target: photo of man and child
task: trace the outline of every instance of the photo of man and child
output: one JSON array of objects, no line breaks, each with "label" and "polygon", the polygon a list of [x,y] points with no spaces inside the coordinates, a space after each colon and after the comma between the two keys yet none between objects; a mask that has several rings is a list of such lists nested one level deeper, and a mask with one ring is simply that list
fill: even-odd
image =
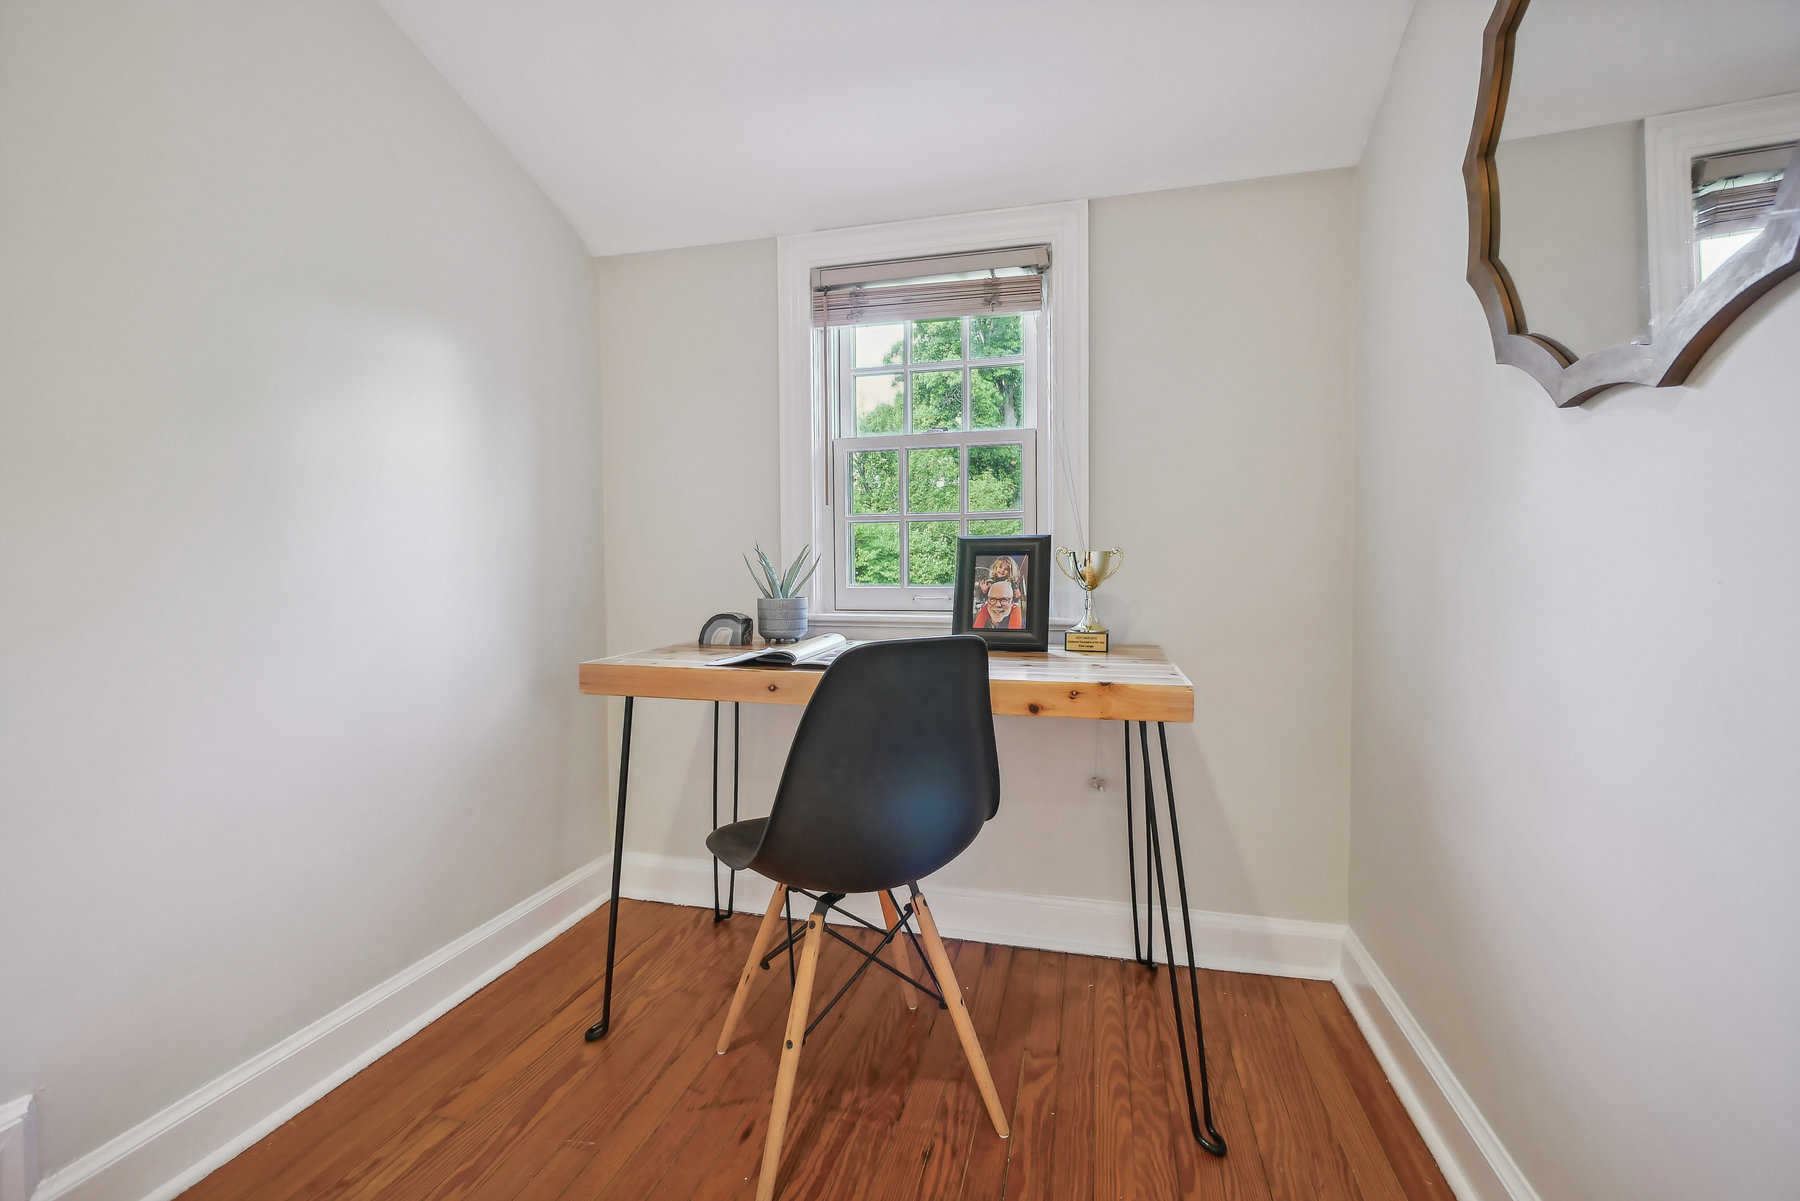
[{"label": "photo of man and child", "polygon": [[1027,625],[1026,613],[1028,599],[1025,593],[1026,581],[1029,577],[1029,556],[996,555],[990,556],[977,555],[975,559],[973,629],[1025,629]]}]

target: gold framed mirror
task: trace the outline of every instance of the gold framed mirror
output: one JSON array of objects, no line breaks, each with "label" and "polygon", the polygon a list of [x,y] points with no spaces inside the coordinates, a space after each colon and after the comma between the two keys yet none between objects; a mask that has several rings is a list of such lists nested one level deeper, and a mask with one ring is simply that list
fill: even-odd
[{"label": "gold framed mirror", "polygon": [[1577,405],[1618,384],[1677,385],[1732,322],[1780,281],[1800,271],[1800,3],[1795,0],[1498,0],[1485,32],[1480,89],[1464,170],[1470,221],[1468,279],[1486,312],[1497,361],[1526,370],[1560,406]]}]

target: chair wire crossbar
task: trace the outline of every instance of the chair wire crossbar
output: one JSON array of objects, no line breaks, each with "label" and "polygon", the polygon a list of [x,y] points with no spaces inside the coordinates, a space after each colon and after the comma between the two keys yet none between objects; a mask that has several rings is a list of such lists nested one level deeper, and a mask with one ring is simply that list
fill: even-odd
[{"label": "chair wire crossbar", "polygon": [[[838,904],[843,894],[817,893],[790,887],[787,897],[797,894],[810,899],[870,930],[882,934],[881,940],[872,951],[835,930],[829,923],[822,923],[822,932],[842,943],[862,957],[863,961],[834,996],[816,1015],[805,1031],[810,1033],[871,965],[877,966],[909,984],[924,995],[936,1001],[940,1009],[947,1009],[941,986],[912,928],[913,906],[910,900],[902,907],[896,901],[891,890],[887,892],[888,899],[895,904],[899,919],[891,929],[872,923]],[[879,957],[893,939],[903,932],[907,936],[931,980],[930,985],[902,971]],[[791,963],[794,945],[804,937],[806,926],[803,922],[797,927],[786,913],[788,937],[767,952],[758,963],[766,971],[775,957],[786,951]]]}]

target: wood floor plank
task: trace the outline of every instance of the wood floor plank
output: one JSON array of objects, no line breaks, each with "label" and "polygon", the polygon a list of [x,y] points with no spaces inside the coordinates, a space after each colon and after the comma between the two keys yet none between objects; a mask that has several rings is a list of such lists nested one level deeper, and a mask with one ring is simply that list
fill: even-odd
[{"label": "wood floor plank", "polygon": [[1338,1142],[1350,1167],[1353,1182],[1362,1201],[1406,1201],[1405,1192],[1342,1065],[1328,1039],[1301,981],[1277,978],[1271,982]]},{"label": "wood floor plank", "polygon": [[[778,1014],[757,1042],[737,1039],[727,1058],[736,1062],[710,1106],[730,1111],[739,1116],[726,1140],[716,1148],[703,1149],[697,1157],[708,1160],[706,1171],[692,1178],[696,1181],[685,1194],[676,1189],[687,1172],[675,1173],[673,1167],[651,1194],[669,1201],[720,1201],[724,1198],[752,1196],[764,1143],[790,996],[785,968],[778,964],[771,990]],[[816,990],[829,997],[842,985],[854,967],[849,954],[822,955]],[[813,1046],[815,1054],[823,1052],[823,1040]],[[627,1201],[628,1194],[617,1193],[618,1201]]]},{"label": "wood floor plank", "polygon": [[[834,1023],[842,1027],[833,1036],[843,1050],[834,1055],[816,1055],[810,1062],[802,1055],[802,1072],[811,1075],[805,1098],[811,1114],[797,1126],[790,1125],[779,1183],[780,1195],[790,1201],[813,1201],[825,1195],[844,1158],[858,1156],[857,1135],[860,1110],[871,1089],[892,1090],[907,1066],[896,1052],[908,1029],[918,1029],[918,1023],[897,1022],[890,1006],[866,1003],[877,999],[882,987],[870,967],[833,1012],[824,1017],[812,1038],[817,1039]],[[852,935],[865,950],[872,949],[878,939],[867,931]],[[828,992],[815,999],[815,1014],[832,998]],[[855,963],[854,953],[840,946],[835,949]],[[891,1066],[892,1072],[881,1072],[882,1065]]]},{"label": "wood floor plank", "polygon": [[[698,1002],[684,968],[698,938],[697,921],[674,923],[673,934],[646,963],[662,970],[643,972],[626,991],[624,1005],[615,1007],[615,1028],[601,1043],[582,1043],[580,1032],[590,1017],[587,1005],[559,1014],[527,1040],[539,1050],[535,1058],[510,1057],[492,1084],[472,1091],[481,1101],[472,1109],[462,1099],[448,1112],[440,1108],[439,1116],[463,1116],[461,1129],[423,1158],[395,1186],[401,1196],[413,1189],[438,1201],[456,1201],[475,1189],[514,1144],[556,1113],[589,1080],[588,1095],[614,1096],[614,1079],[621,1070],[637,1081],[647,1070],[644,1065],[673,1058],[672,1048],[684,1042],[682,1020]],[[353,1189],[345,1194],[346,1201],[373,1195]]]},{"label": "wood floor plank", "polygon": [[[579,1032],[597,1016],[604,990],[604,979],[597,980],[567,1009],[543,1022],[504,1059],[473,1084],[436,1107],[438,1115],[466,1122],[518,1079],[557,1061],[571,1031]],[[650,989],[667,996],[687,982],[682,968],[697,951],[705,932],[697,921],[686,919],[658,923],[638,956],[630,962],[615,965],[615,999],[622,1002],[613,1017],[619,1029],[631,1025],[632,1012],[654,1011],[655,1006],[645,1001]],[[608,1038],[588,1046],[602,1054],[614,1044]]]},{"label": "wood floor plank", "polygon": [[[945,1047],[944,1075],[920,1167],[909,1188],[895,1188],[902,1201],[946,1201],[962,1192],[971,1173],[1000,1189],[1006,1185],[1006,1156],[1012,1144],[997,1135],[987,1121],[980,1091],[955,1038],[939,1036]],[[1019,952],[1009,947],[981,947],[981,984],[970,1010],[1002,1108],[1012,1123],[1013,1101],[1019,1092],[1019,1057],[1024,1049],[1024,1031],[1030,1022],[1033,976],[1019,972]],[[950,1023],[948,1014],[941,1014],[940,1023]]]},{"label": "wood floor plank", "polygon": [[[468,1192],[469,1201],[509,1201],[528,1192],[548,1199],[568,1190],[585,1197],[611,1179],[654,1131],[682,1093],[713,1057],[701,1040],[681,1034],[662,1045],[677,1056],[664,1064],[647,1059],[621,1080],[614,1080],[604,1099],[595,1097],[595,1087],[583,1087],[500,1154],[486,1176]],[[701,1025],[722,1020],[728,999],[720,989],[710,994],[696,988],[690,1020]],[[730,957],[717,955],[694,961],[697,972],[719,969]]]},{"label": "wood floor plank", "polygon": [[[1173,1163],[1179,1196],[1207,1201],[1228,1201],[1231,1192],[1230,1169],[1240,1163],[1228,1155],[1223,1161],[1203,1150],[1193,1137],[1192,1117],[1188,1103],[1188,1077],[1183,1073],[1182,1048],[1184,1038],[1197,1102],[1199,1097],[1198,1054],[1192,1015],[1193,1000],[1190,990],[1192,981],[1186,967],[1169,968],[1165,965],[1158,973],[1156,1019],[1163,1038],[1163,1077],[1168,1110],[1167,1152]],[[1182,1019],[1179,1028],[1168,987],[1171,978],[1178,984]],[[1197,977],[1203,988],[1206,983],[1203,976]]]},{"label": "wood floor plank", "polygon": [[[932,1163],[938,1151],[932,1140],[934,1124],[952,1073],[965,1069],[960,1048],[953,1031],[946,1030],[949,1016],[932,1001],[923,998],[918,1009],[910,1012],[923,1021],[923,1051],[891,1130],[886,1134],[881,1155],[863,1180],[860,1195],[871,1201],[905,1201],[919,1189],[921,1178],[943,1165]],[[982,944],[958,941],[951,949],[953,969],[964,989],[979,1035],[981,1010],[993,961]]]},{"label": "wood floor plank", "polygon": [[1303,987],[1338,1058],[1409,1201],[1452,1201],[1453,1195],[1436,1162],[1425,1145],[1335,986],[1325,981],[1303,981]]},{"label": "wood floor plank", "polygon": [[1010,1201],[1044,1201],[1050,1197],[1056,1129],[1055,1103],[1065,981],[1069,956],[1059,953],[1043,953],[1038,960],[1031,1025],[1026,1034],[1021,1063],[1017,1098],[1012,1112],[1012,1131],[1003,1192]]},{"label": "wood floor plank", "polygon": [[1057,1201],[1088,1201],[1093,1196],[1094,1152],[1091,1132],[1094,1126],[1094,1006],[1099,960],[1085,956],[1067,956],[1065,969],[1054,1110],[1055,1128],[1063,1134],[1056,1141],[1049,1195]]},{"label": "wood floor plank", "polygon": [[[770,1091],[775,1073],[773,1058],[757,1054],[757,1047],[772,1048],[779,1028],[785,1023],[789,996],[784,970],[758,972],[747,1008],[741,1017],[730,1052],[714,1056],[689,1084],[676,1107],[657,1128],[655,1137],[632,1149],[629,1158],[603,1189],[580,1192],[565,1189],[564,1197],[636,1201],[675,1189],[669,1195],[685,1197],[705,1175],[748,1110],[747,1101]],[[738,932],[737,942],[747,944],[751,931]],[[669,1147],[681,1148],[681,1154],[670,1158]]]},{"label": "wood floor plank", "polygon": [[1233,1057],[1244,1084],[1252,1121],[1274,1201],[1355,1201],[1349,1170],[1336,1143],[1327,1117],[1267,976],[1232,975],[1219,990],[1225,1005]]},{"label": "wood floor plank", "polygon": [[934,1126],[934,1144],[943,1146],[943,1156],[963,1161],[959,1180],[954,1172],[935,1171],[921,1181],[921,1187],[942,1185],[943,1191],[916,1194],[923,1201],[954,1197],[967,1201],[989,1201],[1004,1194],[1009,1158],[1018,1137],[1018,1098],[1025,1045],[1036,1012],[1040,966],[1051,952],[1015,948],[997,1025],[990,1044],[990,1065],[1002,1104],[1012,1126],[1013,1136],[1005,1141],[993,1136],[991,1130],[978,1138],[974,1114],[981,1101],[972,1079],[962,1088],[947,1084],[940,1114]]},{"label": "wood floor plank", "polygon": [[[1225,973],[1199,972],[1203,1032],[1206,1037],[1206,1055],[1213,1107],[1214,1125],[1227,1144],[1228,1154],[1220,1160],[1202,1151],[1198,1153],[1198,1176],[1204,1181],[1210,1175],[1216,1175],[1223,1185],[1219,1191],[1229,1201],[1272,1201],[1262,1159],[1256,1147],[1254,1129],[1244,1095],[1244,1086],[1231,1053],[1230,1031],[1220,1000],[1218,977]],[[1192,1145],[1191,1128],[1184,1124],[1180,1137]]]},{"label": "wood floor plank", "polygon": [[821,1201],[834,1197],[866,1197],[879,1189],[880,1168],[894,1140],[898,1120],[921,1067],[928,1044],[927,1036],[935,1026],[928,1014],[901,1008],[896,1016],[887,1019],[895,1033],[882,1039],[885,1051],[871,1038],[871,1048],[877,1052],[866,1063],[860,1080],[851,1083],[865,1100],[847,1110],[839,1142],[824,1149],[834,1162],[822,1188],[795,1193],[796,1201]]},{"label": "wood floor plank", "polygon": [[[836,1060],[846,1047],[851,1047],[874,1014],[854,1008],[826,1017],[803,1047],[786,1136],[777,1194],[782,1197],[796,1175],[797,1156],[816,1146],[828,1122],[840,1116],[821,1103]],[[771,1045],[764,1082],[755,1096],[747,1102],[754,1118],[753,1137],[723,1150],[712,1174],[695,1194],[695,1201],[721,1201],[725,1198],[748,1197],[754,1195],[773,1091],[779,1047]],[[809,1013],[815,1014],[853,972],[856,962],[854,953],[828,939],[829,950],[822,954],[820,971]],[[850,1020],[860,1012],[863,1022]]]},{"label": "wood floor plank", "polygon": [[[421,1132],[439,1128],[429,1113],[432,1105],[456,1094],[484,1076],[533,1030],[533,1020],[547,1011],[559,1012],[595,992],[603,963],[597,958],[585,988],[579,987],[581,976],[557,988],[555,981],[494,1013],[508,1015],[508,1022],[490,1020],[482,1003],[468,1007],[466,1015],[453,1011],[454,1021],[431,1026],[417,1041],[449,1053],[456,1068],[443,1078],[451,1082],[449,1088],[394,1088],[382,1105],[361,1108],[352,1127],[316,1142],[317,1154],[297,1161],[286,1171],[287,1183],[274,1196],[281,1198],[346,1195],[361,1187],[370,1167],[400,1161],[413,1153]],[[463,1034],[477,1035],[484,1029],[496,1032],[485,1045],[479,1045],[472,1060],[454,1061],[454,1049],[463,1044]],[[653,945],[654,926],[646,926],[641,940],[621,960],[621,965]],[[395,1121],[387,1120],[395,1102],[401,1106]],[[479,1070],[468,1070],[469,1062],[480,1062]]]},{"label": "wood floor plank", "polygon": [[653,1132],[690,1083],[715,1057],[700,1036],[707,1026],[721,1023],[730,995],[725,976],[735,960],[741,960],[741,948],[703,912],[693,919],[700,939],[699,948],[683,960],[687,987],[683,995],[695,999],[676,1035],[659,1046],[674,1057],[661,1061],[645,1054],[638,1063],[617,1065],[611,1073],[594,1072],[564,1102],[502,1153],[487,1176],[469,1193],[470,1201],[509,1201],[527,1191],[549,1199],[567,1190],[578,1196],[589,1196],[605,1185]]},{"label": "wood floor plank", "polygon": [[[1014,1138],[996,1138],[953,1031],[935,1005],[902,1011],[882,977],[868,973],[807,1042],[784,1159],[782,1201],[993,1201],[1001,1197],[1155,1201],[1452,1201],[1447,1185],[1331,985],[1215,972],[1200,973],[1216,1122],[1232,1145],[1223,1161],[1203,1154],[1190,1138],[1165,967],[1153,974],[1133,963],[953,941],[947,945]],[[707,910],[623,901],[615,1031],[597,1045],[580,1039],[598,1009],[606,911],[594,914],[189,1191],[187,1201],[745,1201],[753,1195],[789,994],[780,961],[752,995],[739,1038],[726,1057],[712,1053],[749,933],[746,924],[714,925]],[[833,943],[822,964],[814,1011],[850,976],[856,957]]]},{"label": "wood floor plank", "polygon": [[1093,1083],[1092,1196],[1098,1201],[1125,1201],[1136,1196],[1131,1151],[1133,1133],[1124,994],[1125,960],[1108,959],[1096,961],[1093,1021],[1094,1062]]},{"label": "wood floor plank", "polygon": [[[525,1037],[519,1016],[559,1009],[586,990],[603,973],[604,926],[594,924],[607,913],[604,906],[444,1015],[421,1032],[332,1091],[233,1160],[234,1174],[210,1176],[183,1196],[189,1201],[288,1201],[303,1194],[314,1195],[389,1140],[420,1124],[421,1114],[481,1074]],[[621,928],[621,958],[634,955],[651,934],[650,923],[630,923]]]},{"label": "wood floor plank", "polygon": [[418,1162],[459,1132],[461,1123],[428,1114],[422,1119],[411,1137],[388,1157],[360,1164],[326,1193],[315,1195],[333,1197],[356,1195],[380,1196],[402,1201],[429,1197],[430,1193],[404,1185],[409,1173]]},{"label": "wood floor plank", "polygon": [[1129,1148],[1137,1196],[1144,1201],[1170,1201],[1180,1195],[1174,1140],[1179,1131],[1170,1106],[1171,1091],[1164,1072],[1175,1068],[1169,1061],[1169,1043],[1162,1030],[1161,1016],[1168,1003],[1163,969],[1152,972],[1134,963],[1127,966],[1123,986],[1134,1139]]}]

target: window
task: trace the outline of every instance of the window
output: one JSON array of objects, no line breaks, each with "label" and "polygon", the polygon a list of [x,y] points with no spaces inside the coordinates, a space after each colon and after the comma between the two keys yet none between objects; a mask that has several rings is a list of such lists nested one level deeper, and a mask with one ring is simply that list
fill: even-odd
[{"label": "window", "polygon": [[1785,171],[1798,143],[1790,141],[1769,146],[1758,146],[1700,156],[1691,160],[1692,208],[1695,245],[1694,280],[1703,282],[1737,250],[1760,234],[1773,208]]},{"label": "window", "polygon": [[[782,550],[790,556],[808,543],[819,550],[820,565],[809,591],[813,618],[821,628],[870,626],[947,627],[957,538],[966,535],[1052,534],[1086,506],[1085,337],[1085,205],[1059,205],[783,238],[778,245],[782,308]],[[1052,592],[1052,618],[1077,611],[1080,600]]]},{"label": "window", "polygon": [[1654,332],[1666,325],[1684,299],[1731,257],[1760,234],[1800,138],[1800,94],[1791,94],[1645,118],[1644,127],[1648,261]]},{"label": "window", "polygon": [[1037,313],[958,316],[838,327],[829,331],[826,350],[834,368],[833,486],[832,523],[839,555],[832,581],[837,610],[948,608],[958,536],[1037,533]]}]

